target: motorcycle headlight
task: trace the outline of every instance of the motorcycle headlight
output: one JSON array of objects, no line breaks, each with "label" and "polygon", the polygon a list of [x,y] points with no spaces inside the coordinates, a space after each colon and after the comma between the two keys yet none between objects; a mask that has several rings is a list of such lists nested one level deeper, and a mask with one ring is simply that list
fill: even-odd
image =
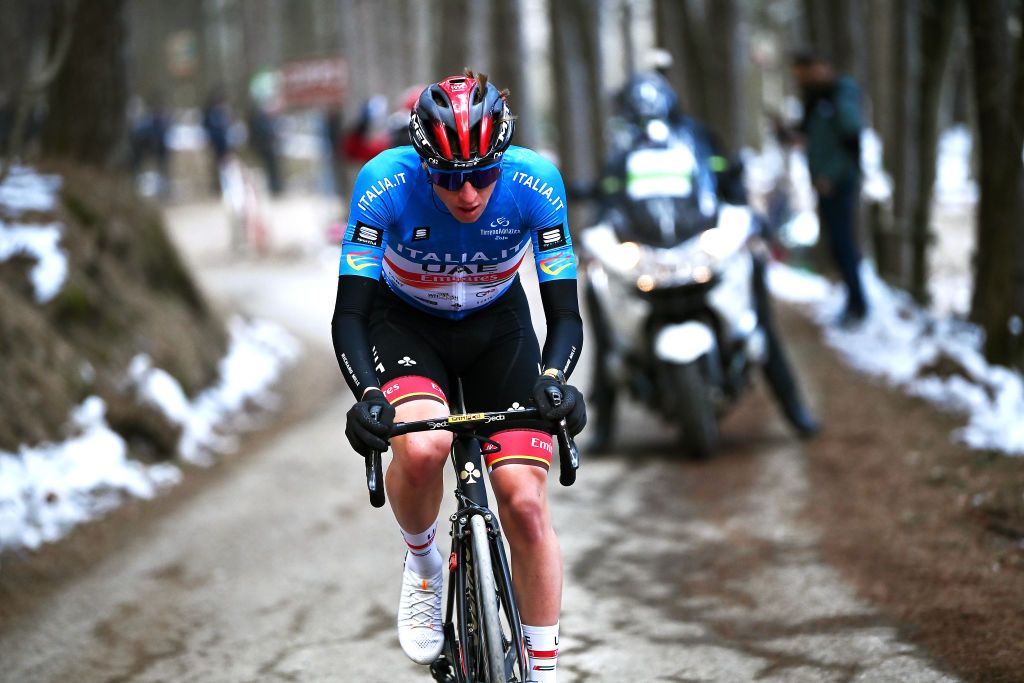
[{"label": "motorcycle headlight", "polygon": [[599,225],[585,230],[582,239],[584,249],[599,260],[607,270],[634,283],[638,290],[646,293],[658,288],[683,286],[687,284],[703,284],[709,282],[724,263],[745,246],[751,234],[751,218],[747,208],[724,205],[721,210],[716,226],[672,248],[656,248],[634,242],[619,242],[611,226]]}]

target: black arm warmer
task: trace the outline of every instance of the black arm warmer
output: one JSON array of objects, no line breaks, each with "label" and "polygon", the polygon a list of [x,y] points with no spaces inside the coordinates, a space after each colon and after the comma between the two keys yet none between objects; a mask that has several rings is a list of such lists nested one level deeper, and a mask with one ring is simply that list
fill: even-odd
[{"label": "black arm warmer", "polygon": [[547,330],[542,356],[545,369],[550,368],[558,368],[568,378],[576,364],[582,349],[583,339],[583,326],[579,311],[576,280],[557,280],[540,284],[540,290],[546,322]]},{"label": "black arm warmer", "polygon": [[339,277],[336,304],[332,321],[332,338],[337,359],[344,376],[356,399],[360,400],[367,387],[379,387],[370,350],[371,346],[368,335],[369,317],[379,282],[363,277],[343,274]]}]

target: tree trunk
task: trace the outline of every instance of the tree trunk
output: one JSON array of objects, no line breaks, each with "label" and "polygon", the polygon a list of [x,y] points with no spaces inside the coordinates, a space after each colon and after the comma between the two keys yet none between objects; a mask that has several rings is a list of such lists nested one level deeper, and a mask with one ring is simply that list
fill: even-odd
[{"label": "tree trunk", "polygon": [[[661,0],[661,7],[665,20],[659,20],[658,31],[666,31],[666,45],[673,54],[673,68],[678,77],[674,84],[687,110],[713,129],[717,129],[715,113],[709,95],[711,80],[708,65],[712,57],[709,38],[703,13],[688,0]],[[675,66],[681,63],[681,69]]]},{"label": "tree trunk", "polygon": [[869,94],[868,108],[870,111],[869,118],[883,143],[883,152],[887,157],[893,148],[895,136],[890,112],[893,110],[892,101],[895,91],[894,76],[892,66],[895,41],[892,35],[894,29],[893,10],[888,0],[869,0],[867,12],[868,18],[869,33],[872,37],[872,47],[867,52],[867,78],[865,91]]},{"label": "tree trunk", "polygon": [[834,9],[833,3],[823,3],[818,0],[802,0],[804,23],[810,48],[816,51],[826,52],[826,48],[833,46],[832,26],[829,15]]},{"label": "tree trunk", "polygon": [[7,51],[0,67],[0,183],[5,179],[13,164],[20,161],[38,134],[40,102],[66,60],[74,31],[72,19],[75,4],[74,0],[51,4],[51,11],[40,11],[38,7],[29,7],[12,3],[4,4],[0,10],[0,36]]},{"label": "tree trunk", "polygon": [[974,95],[978,124],[976,133],[980,149],[980,196],[977,213],[977,245],[971,318],[983,327],[986,333],[985,356],[991,362],[1024,370],[1024,346],[1021,333],[1021,317],[1024,313],[1024,206],[1024,170],[1021,159],[1024,131],[1019,122],[1024,121],[1024,39],[1011,36],[1008,18],[1015,12],[1018,26],[1022,17],[1021,5],[1000,0],[971,0],[966,2],[973,59]]},{"label": "tree trunk", "polygon": [[465,68],[471,66],[468,62],[469,58],[469,49],[465,27],[470,14],[469,0],[440,0],[440,12],[441,24],[437,35],[441,37],[438,41],[438,52],[436,58],[438,69],[438,75],[431,80],[436,81],[451,75],[462,74]]},{"label": "tree trunk", "polygon": [[673,63],[668,77],[679,94],[686,110],[707,125],[722,143],[727,153],[735,153],[745,142],[745,68],[746,61],[742,4],[734,0],[708,0],[704,2],[692,2],[688,0],[657,0],[655,7],[656,27],[659,43],[673,55]]},{"label": "tree trunk", "polygon": [[919,304],[929,303],[928,282],[928,248],[932,242],[931,224],[931,207],[936,170],[939,117],[939,110],[946,66],[951,46],[956,14],[956,0],[922,0],[921,13],[921,71],[919,95],[920,100],[920,123],[918,143],[918,157],[919,181],[911,210],[911,240],[910,293]]},{"label": "tree trunk", "polygon": [[712,109],[712,118],[703,119],[719,136],[724,152],[728,155],[735,155],[745,144],[745,72],[746,56],[741,6],[737,0],[710,0],[706,5],[707,16],[706,35],[715,36],[710,60],[706,64],[710,68],[709,83],[714,84],[706,94]]},{"label": "tree trunk", "polygon": [[910,237],[912,233],[912,209],[919,191],[920,170],[918,164],[921,156],[919,135],[921,110],[919,101],[921,70],[920,0],[899,0],[894,5],[894,29],[893,33],[895,62],[892,66],[895,75],[891,114],[893,127],[890,143],[885,155],[886,167],[893,179],[893,227],[898,245],[898,261],[891,270],[879,272],[882,277],[897,287],[907,288]]},{"label": "tree trunk", "polygon": [[126,28],[124,20],[124,0],[90,0],[78,4],[72,20],[75,26],[67,58],[49,93],[48,117],[43,129],[43,152],[48,155],[100,167],[110,168],[123,159],[126,139],[127,67],[123,48],[126,43]]},{"label": "tree trunk", "polygon": [[[596,6],[583,0],[560,0],[549,4],[549,15],[552,45],[555,117],[558,132],[556,137],[560,168],[567,185],[575,182],[589,183],[597,180],[604,141],[600,133],[603,124],[592,107],[580,106],[580,102],[598,102],[602,96],[596,53],[598,48]],[[570,223],[575,226],[583,216],[580,209],[570,202]]]},{"label": "tree trunk", "polygon": [[509,104],[514,114],[518,117],[520,125],[516,127],[515,144],[533,148],[536,144],[539,122],[535,115],[533,98],[527,84],[528,70],[525,66],[523,56],[526,52],[523,30],[523,8],[518,0],[495,0],[491,12],[491,33],[498,47],[492,51],[493,67],[492,81],[500,88],[506,88],[510,90]]}]

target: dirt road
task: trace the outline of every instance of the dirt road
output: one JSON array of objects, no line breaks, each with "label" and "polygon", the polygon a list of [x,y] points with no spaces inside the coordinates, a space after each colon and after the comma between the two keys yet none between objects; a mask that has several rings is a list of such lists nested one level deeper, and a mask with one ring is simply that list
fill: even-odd
[{"label": "dirt road", "polygon": [[[323,396],[321,407],[285,431],[269,436],[189,497],[77,575],[61,583],[22,615],[0,626],[0,677],[5,681],[337,681],[386,682],[426,680],[426,670],[407,661],[398,648],[393,623],[404,547],[390,513],[368,506],[360,461],[343,440],[344,413],[351,402],[330,352],[329,321],[335,290],[335,254],[321,249],[324,211],[275,234],[276,253],[264,259],[228,256],[215,221],[217,206],[172,209],[173,233],[196,267],[206,291],[223,306],[280,321],[308,342],[306,364],[296,371],[312,396]],[[635,410],[627,410],[618,453],[585,458],[577,485],[563,490],[552,477],[551,490],[567,568],[559,668],[561,681],[953,681],[927,654],[903,639],[895,626],[822,559],[821,529],[802,515],[810,494],[805,445],[791,437],[763,394],[755,392],[725,421],[723,455],[705,464],[688,463],[673,456],[671,433]],[[816,401],[825,388],[807,382]]]}]

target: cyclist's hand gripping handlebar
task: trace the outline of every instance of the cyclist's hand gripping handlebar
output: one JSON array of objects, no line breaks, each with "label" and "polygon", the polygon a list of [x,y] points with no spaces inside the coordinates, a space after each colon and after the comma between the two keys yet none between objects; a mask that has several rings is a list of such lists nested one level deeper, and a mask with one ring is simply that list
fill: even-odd
[{"label": "cyclist's hand gripping handlebar", "polygon": [[[556,424],[556,435],[559,445],[560,467],[560,483],[564,486],[570,486],[576,481],[576,472],[579,466],[579,453],[574,441],[568,432],[566,421],[564,417]],[[562,403],[562,393],[558,386],[548,386],[544,390],[551,404],[556,407]]]},{"label": "cyclist's hand gripping handlebar", "polygon": [[[372,451],[365,459],[366,477],[371,505],[376,508],[382,507],[386,501],[382,469],[381,453],[378,451]],[[375,420],[379,420],[381,410],[381,406],[374,406],[370,408],[370,414]]]}]

